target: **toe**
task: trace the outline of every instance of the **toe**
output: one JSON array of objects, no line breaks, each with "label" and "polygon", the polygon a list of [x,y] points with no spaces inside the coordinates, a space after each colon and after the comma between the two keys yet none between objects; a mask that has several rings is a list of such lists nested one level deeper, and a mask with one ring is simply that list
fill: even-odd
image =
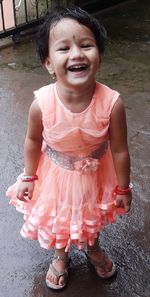
[{"label": "toe", "polygon": [[62,286],[64,285],[65,281],[64,277],[62,275],[59,279],[59,280],[58,284]]}]

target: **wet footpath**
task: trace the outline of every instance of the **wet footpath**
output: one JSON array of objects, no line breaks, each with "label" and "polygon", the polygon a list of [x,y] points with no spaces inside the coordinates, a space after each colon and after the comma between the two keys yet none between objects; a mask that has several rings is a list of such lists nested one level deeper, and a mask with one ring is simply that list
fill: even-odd
[{"label": "wet footpath", "polygon": [[21,44],[10,43],[5,46],[5,42],[0,41],[0,182],[1,188],[0,211],[0,297],[53,297],[58,296],[65,297],[150,297],[150,291],[150,61],[150,1],[127,1],[129,3],[108,11],[94,14],[107,28],[109,39],[108,45],[97,80],[119,91],[124,101],[127,116],[129,143],[132,166],[132,180],[134,185],[132,209],[129,214],[118,218],[117,223],[106,227],[103,231],[100,238],[101,244],[117,264],[118,268],[117,276],[108,281],[100,281],[83,253],[72,247],[70,270],[68,284],[65,290],[58,293],[47,289],[45,282],[45,275],[54,251],[48,251],[40,248],[38,242],[23,239],[19,232],[23,222],[22,215],[9,205],[9,199],[5,197],[5,192],[8,186],[13,183],[23,168],[23,147],[28,110],[33,98],[33,91],[50,82],[49,76],[40,64],[36,54],[34,35],[21,37]]}]

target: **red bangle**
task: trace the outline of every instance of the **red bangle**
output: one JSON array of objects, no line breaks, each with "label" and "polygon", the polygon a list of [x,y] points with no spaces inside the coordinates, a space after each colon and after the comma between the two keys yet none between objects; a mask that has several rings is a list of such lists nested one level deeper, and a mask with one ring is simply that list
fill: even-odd
[{"label": "red bangle", "polygon": [[27,175],[22,175],[20,178],[22,182],[32,182],[38,179],[38,175],[29,176]]},{"label": "red bangle", "polygon": [[113,195],[123,195],[128,194],[132,192],[133,185],[130,183],[129,187],[124,189],[120,188],[118,187],[120,186],[116,186],[115,191],[114,189]]}]

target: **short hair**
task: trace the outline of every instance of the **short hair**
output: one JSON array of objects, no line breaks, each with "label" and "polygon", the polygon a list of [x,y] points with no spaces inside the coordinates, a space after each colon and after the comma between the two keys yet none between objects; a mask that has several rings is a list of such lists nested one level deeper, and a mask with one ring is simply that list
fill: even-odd
[{"label": "short hair", "polygon": [[89,28],[92,32],[95,38],[96,43],[100,54],[103,54],[104,52],[105,47],[107,39],[107,33],[105,29],[99,22],[99,21],[87,12],[79,7],[73,6],[72,7],[60,8],[53,10],[47,14],[44,22],[41,26],[37,35],[37,51],[42,63],[44,63],[48,57],[49,53],[49,34],[51,29],[60,21],[65,18],[69,18],[75,20],[79,23]]}]

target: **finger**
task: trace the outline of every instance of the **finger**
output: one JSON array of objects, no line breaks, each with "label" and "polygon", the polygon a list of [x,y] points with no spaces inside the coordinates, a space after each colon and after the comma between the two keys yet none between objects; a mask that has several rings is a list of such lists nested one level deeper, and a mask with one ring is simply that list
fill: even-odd
[{"label": "finger", "polygon": [[23,196],[18,193],[17,192],[16,198],[20,200],[21,201],[27,202],[25,201],[27,200],[23,197],[25,196]]},{"label": "finger", "polygon": [[122,200],[118,198],[118,199],[115,200],[115,205],[117,208],[122,207]]},{"label": "finger", "polygon": [[129,204],[125,204],[124,209],[125,207],[125,211],[126,213],[129,212],[130,208],[130,205]]},{"label": "finger", "polygon": [[30,199],[32,199],[33,191],[29,191],[28,194],[28,199],[32,200]]}]

